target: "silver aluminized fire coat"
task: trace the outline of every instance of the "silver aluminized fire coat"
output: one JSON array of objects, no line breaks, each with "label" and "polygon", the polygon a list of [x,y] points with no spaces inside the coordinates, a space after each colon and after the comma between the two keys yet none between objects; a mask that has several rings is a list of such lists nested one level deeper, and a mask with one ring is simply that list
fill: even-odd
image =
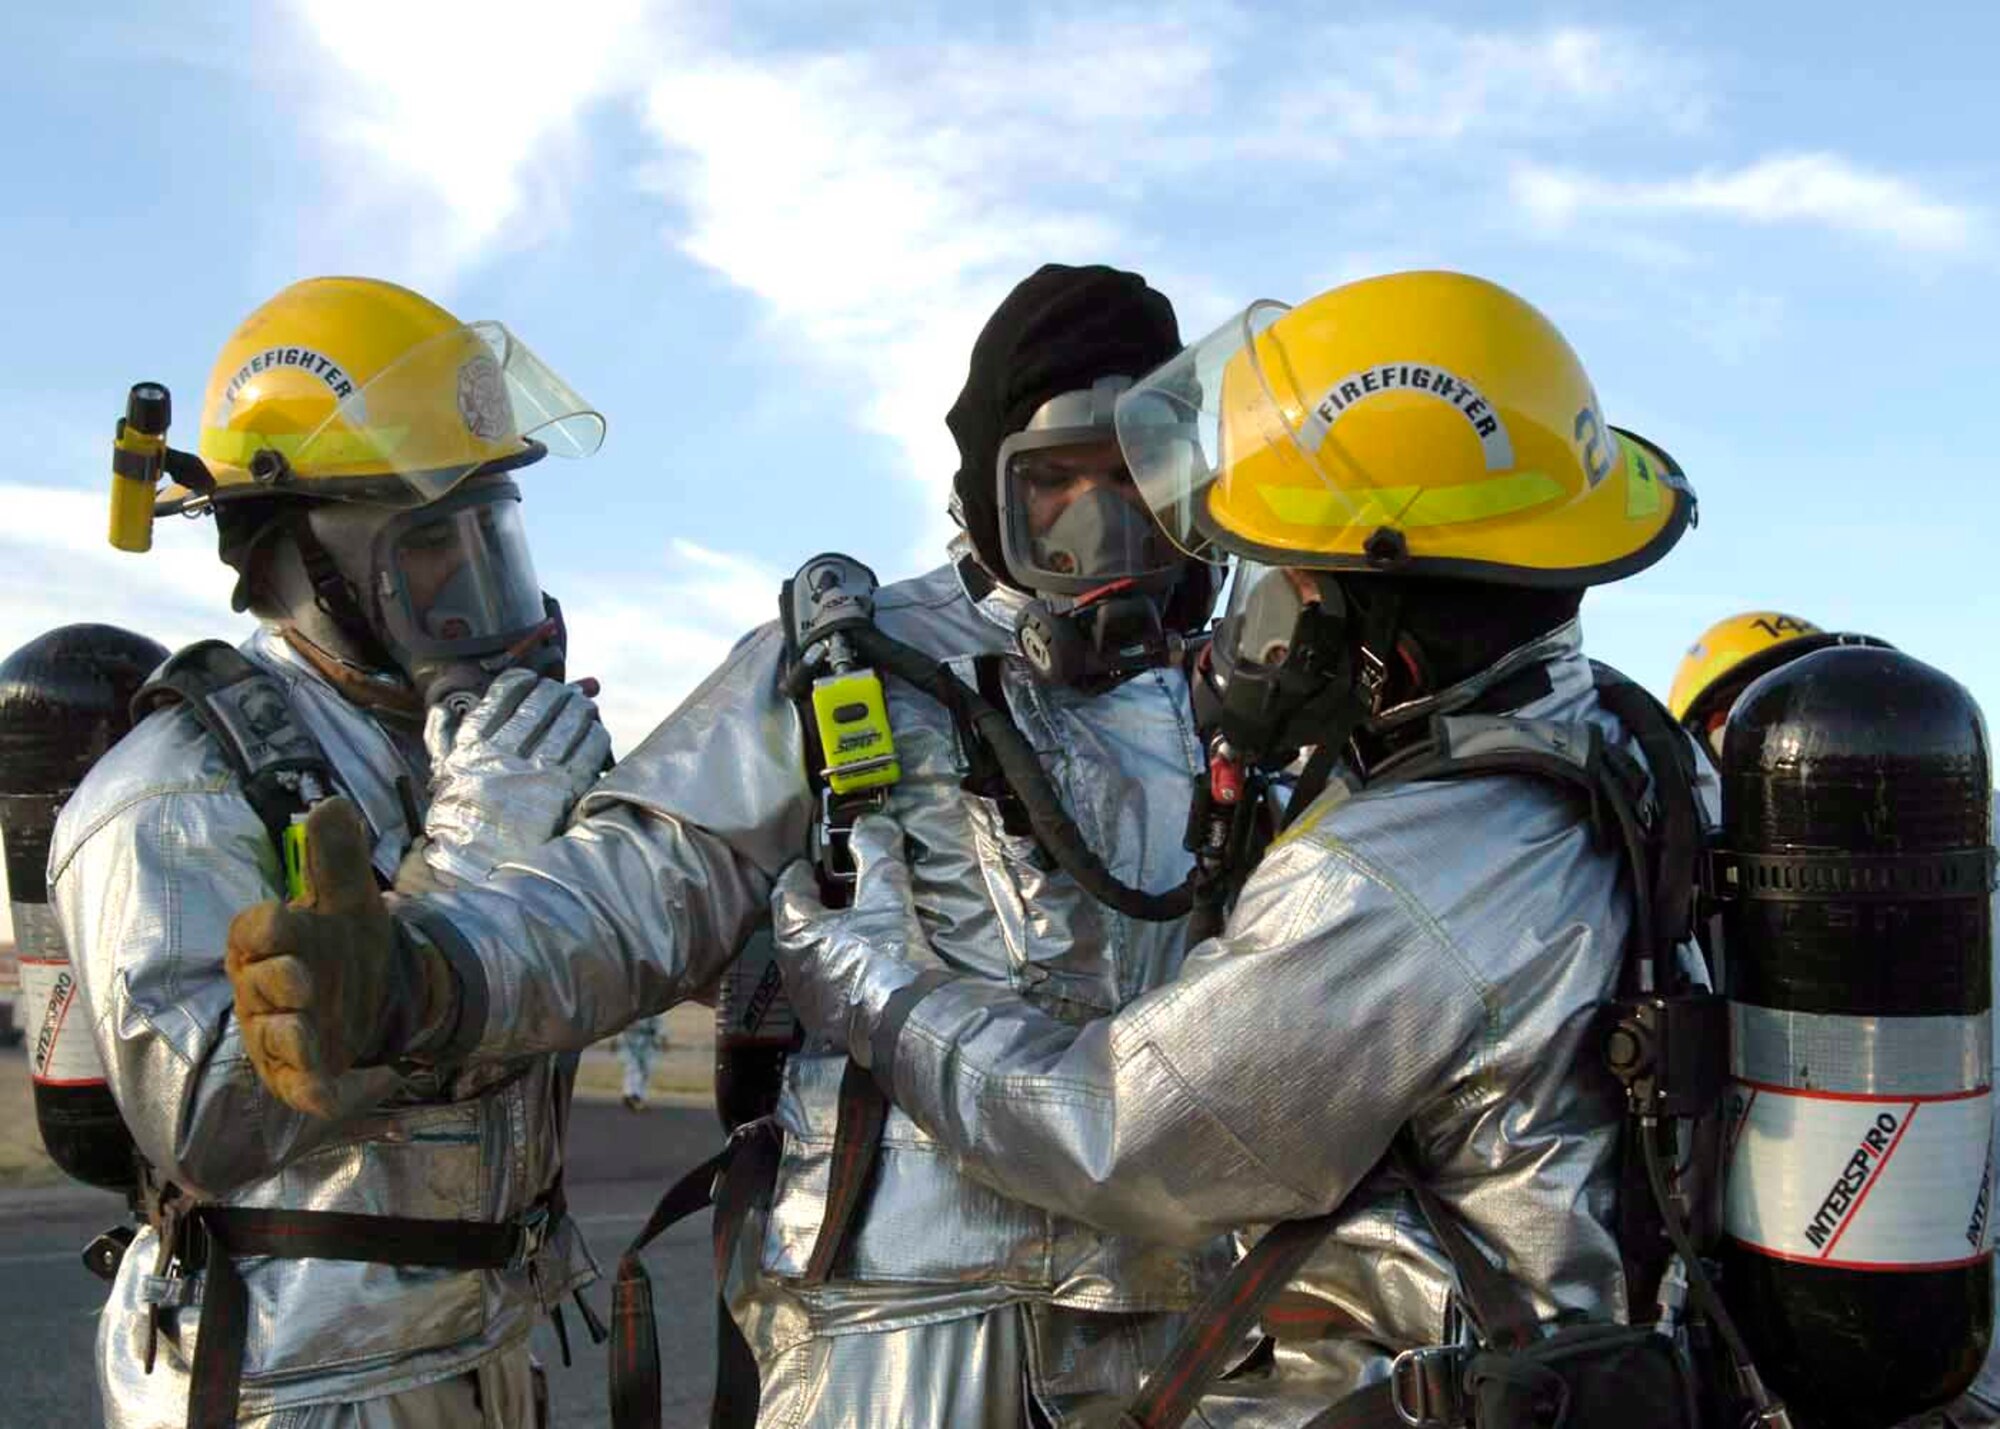
[{"label": "silver aluminized fire coat", "polygon": [[[798,1284],[823,1212],[843,1056],[822,1046],[790,1060],[778,1116],[786,1136],[772,1204],[739,1241],[727,1294],[763,1368],[764,1424],[1019,1425],[1023,1376],[1058,1423],[1104,1423],[1175,1328],[1168,1311],[1187,1308],[1228,1261],[1224,1242],[1168,1247],[1099,1232],[966,1179],[949,1154],[900,1112],[890,1115],[873,1188],[847,1260],[822,1287]],[[775,875],[804,852],[816,809],[805,777],[799,713],[778,688],[783,640],[774,625],[751,634],[720,669],[586,797],[568,834],[479,887],[424,900],[468,941],[487,971],[484,1056],[512,1056],[585,1044],[701,989],[767,913]],[[1182,925],[1140,923],[1109,912],[1047,865],[1031,837],[1006,832],[997,804],[961,788],[969,766],[948,714],[932,700],[893,680],[884,683],[903,773],[887,804],[923,851],[914,868],[938,956],[987,987],[1024,996],[1047,1017],[1080,1026],[1174,976],[1182,953]],[[1001,589],[974,603],[951,566],[878,592],[878,624],[889,634],[948,662],[970,684],[972,656],[1007,654],[1002,681],[1015,723],[1037,751],[1084,837],[1122,881],[1159,891],[1181,882],[1191,859],[1182,846],[1191,782],[1203,765],[1182,673],[1154,670],[1094,698],[1037,683],[1010,647],[1018,595]]]},{"label": "silver aluminized fire coat", "polygon": [[[573,1069],[558,1057],[529,1056],[472,1063],[446,1085],[381,1068],[350,1074],[342,1090],[348,1114],[327,1122],[293,1111],[264,1090],[242,1048],[223,962],[228,923],[241,908],[282,894],[283,882],[272,842],[215,743],[184,708],[152,715],[101,759],[63,810],[52,846],[50,888],[112,1090],[138,1145],[160,1175],[222,1205],[502,1222],[527,1209],[558,1174]],[[442,1382],[477,1372],[494,1379],[482,1397],[523,1398],[532,1323],[596,1269],[567,1220],[521,1270],[459,1272],[324,1260],[242,1260],[250,1316],[241,1404],[243,1418],[296,1409],[301,1424],[346,1410],[356,1422],[421,1422],[471,1426],[499,1422]],[[420,804],[427,784],[424,749],[346,701],[273,634],[260,632],[242,647],[248,659],[279,678],[373,833],[376,869],[392,877],[412,843],[394,781],[407,774]],[[178,1429],[186,1420],[196,1310],[166,1314],[154,1371],[144,1371],[147,1279],[153,1274],[158,1238],[145,1227],[125,1256],[99,1325],[99,1377],[108,1424],[124,1429]]]},{"label": "silver aluminized fire coat", "polygon": [[[1189,1247],[1226,1230],[1344,1209],[1336,1229],[1288,1291],[1281,1308],[1289,1330],[1273,1370],[1219,1384],[1202,1408],[1212,1424],[1293,1424],[1386,1366],[1386,1353],[1453,1341],[1462,1331],[1451,1272],[1411,1199],[1376,1170],[1398,1129],[1410,1124],[1433,1186],[1548,1319],[1567,1310],[1622,1317],[1626,1294],[1611,1222],[1620,1095],[1598,1063],[1593,1014],[1614,991],[1631,910],[1619,856],[1595,844],[1572,799],[1538,779],[1486,777],[1367,791],[1332,810],[1323,801],[1268,853],[1245,887],[1225,935],[1191,952],[1175,981],[1090,1025],[1061,1025],[1004,989],[967,979],[948,982],[919,999],[892,1042],[896,1102],[976,1179],[1050,1212]],[[827,946],[793,984],[801,1014],[845,1005],[852,1044],[881,1058],[876,1028],[891,992],[911,980],[911,962],[878,955],[837,990],[806,987],[816,969],[852,963]],[[1573,625],[1505,663],[1543,662],[1553,688],[1518,715],[1619,729],[1598,707]],[[781,936],[797,911],[777,908]]]}]

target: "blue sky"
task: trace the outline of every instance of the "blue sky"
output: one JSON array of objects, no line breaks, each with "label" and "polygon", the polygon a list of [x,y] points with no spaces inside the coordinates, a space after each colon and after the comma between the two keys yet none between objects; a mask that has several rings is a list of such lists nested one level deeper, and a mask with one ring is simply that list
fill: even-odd
[{"label": "blue sky", "polygon": [[223,4],[6,7],[0,50],[15,58],[0,106],[8,147],[0,417],[10,435],[0,648],[68,619],[110,619],[172,643],[236,630],[207,523],[166,523],[149,557],[115,554],[103,541],[107,438],[131,381],[163,379],[176,390],[187,442],[213,355],[240,317],[288,281],[322,272],[368,273],[416,285],[466,318],[504,319],[607,413],[609,439],[589,463],[538,466],[524,481],[542,577],[571,613],[577,673],[598,673],[619,747],[628,749],[774,602],[776,580],[817,549],[844,548],[893,578],[934,563],[955,454],[942,423],[979,322],[1012,283],[1046,259],[1137,267],[1175,299],[1190,339],[1256,296],[1299,300],[1347,278],[1416,266],[1462,267],[1511,285],[1554,317],[1587,362],[1607,415],[1675,452],[1701,494],[1701,526],[1653,573],[1593,595],[1584,609],[1592,649],[1662,692],[1681,649],[1715,617],[1760,604],[1879,634],[1952,672],[2000,712],[2000,661],[1987,631],[1997,496],[1992,442],[2000,107],[1991,83],[2000,7],[1825,5],[898,7],[854,3],[717,5],[324,0]]}]

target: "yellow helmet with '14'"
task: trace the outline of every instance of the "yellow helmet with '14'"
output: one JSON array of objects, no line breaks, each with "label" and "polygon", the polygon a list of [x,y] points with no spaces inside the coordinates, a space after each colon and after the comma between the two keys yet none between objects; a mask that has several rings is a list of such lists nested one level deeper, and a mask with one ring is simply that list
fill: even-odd
[{"label": "yellow helmet with '14'", "polygon": [[1782,612],[1766,610],[1733,615],[1710,626],[1685,653],[1674,674],[1667,706],[1676,719],[1696,733],[1705,733],[1719,723],[1746,687],[1763,675],[1791,661],[1833,644],[1893,648],[1875,637],[1854,633],[1831,633],[1806,620]]}]

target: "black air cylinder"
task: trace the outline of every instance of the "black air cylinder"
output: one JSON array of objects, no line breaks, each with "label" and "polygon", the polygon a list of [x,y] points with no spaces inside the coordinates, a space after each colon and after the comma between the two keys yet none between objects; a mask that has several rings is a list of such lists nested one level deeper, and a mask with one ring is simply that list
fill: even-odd
[{"label": "black air cylinder", "polygon": [[132,727],[127,707],[141,684],[169,655],[163,647],[134,633],[106,625],[78,624],[52,630],[23,646],[0,665],[0,829],[14,930],[21,961],[24,1030],[28,1041],[38,1125],[47,1153],[67,1175],[94,1185],[129,1191],[136,1181],[132,1142],[108,1089],[83,997],[48,900],[46,873],[51,837],[59,810],[92,765]]},{"label": "black air cylinder", "polygon": [[1739,697],[1726,727],[1723,755],[1724,848],[1716,858],[1732,1024],[1732,1107],[1723,1253],[1724,1292],[1766,1381],[1810,1429],[1882,1429],[1953,1398],[1973,1380],[1986,1352],[1993,1310],[1990,1246],[1992,914],[1991,763],[1985,728],[1969,692],[1944,674],[1894,649],[1834,647],[1802,657],[1758,679]]}]

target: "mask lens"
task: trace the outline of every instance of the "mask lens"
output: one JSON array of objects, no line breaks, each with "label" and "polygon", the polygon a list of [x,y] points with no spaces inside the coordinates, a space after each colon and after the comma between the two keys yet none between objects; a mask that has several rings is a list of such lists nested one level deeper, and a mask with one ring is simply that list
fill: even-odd
[{"label": "mask lens", "polygon": [[1003,491],[1008,557],[1017,580],[1043,592],[1075,595],[1114,581],[1145,578],[1174,570],[1179,555],[1146,510],[1115,439],[1107,434],[1059,444],[1025,445],[1005,457]]},{"label": "mask lens", "polygon": [[394,535],[389,554],[390,582],[400,608],[391,613],[395,623],[405,626],[404,642],[415,655],[483,654],[506,646],[546,619],[539,585],[529,553],[518,500],[501,496],[441,512],[426,512]]},{"label": "mask lens", "polygon": [[477,632],[472,618],[477,599],[467,554],[457,541],[454,524],[448,520],[430,523],[412,532],[397,545],[394,556],[403,589],[419,628],[434,640],[447,641],[471,639]]}]

